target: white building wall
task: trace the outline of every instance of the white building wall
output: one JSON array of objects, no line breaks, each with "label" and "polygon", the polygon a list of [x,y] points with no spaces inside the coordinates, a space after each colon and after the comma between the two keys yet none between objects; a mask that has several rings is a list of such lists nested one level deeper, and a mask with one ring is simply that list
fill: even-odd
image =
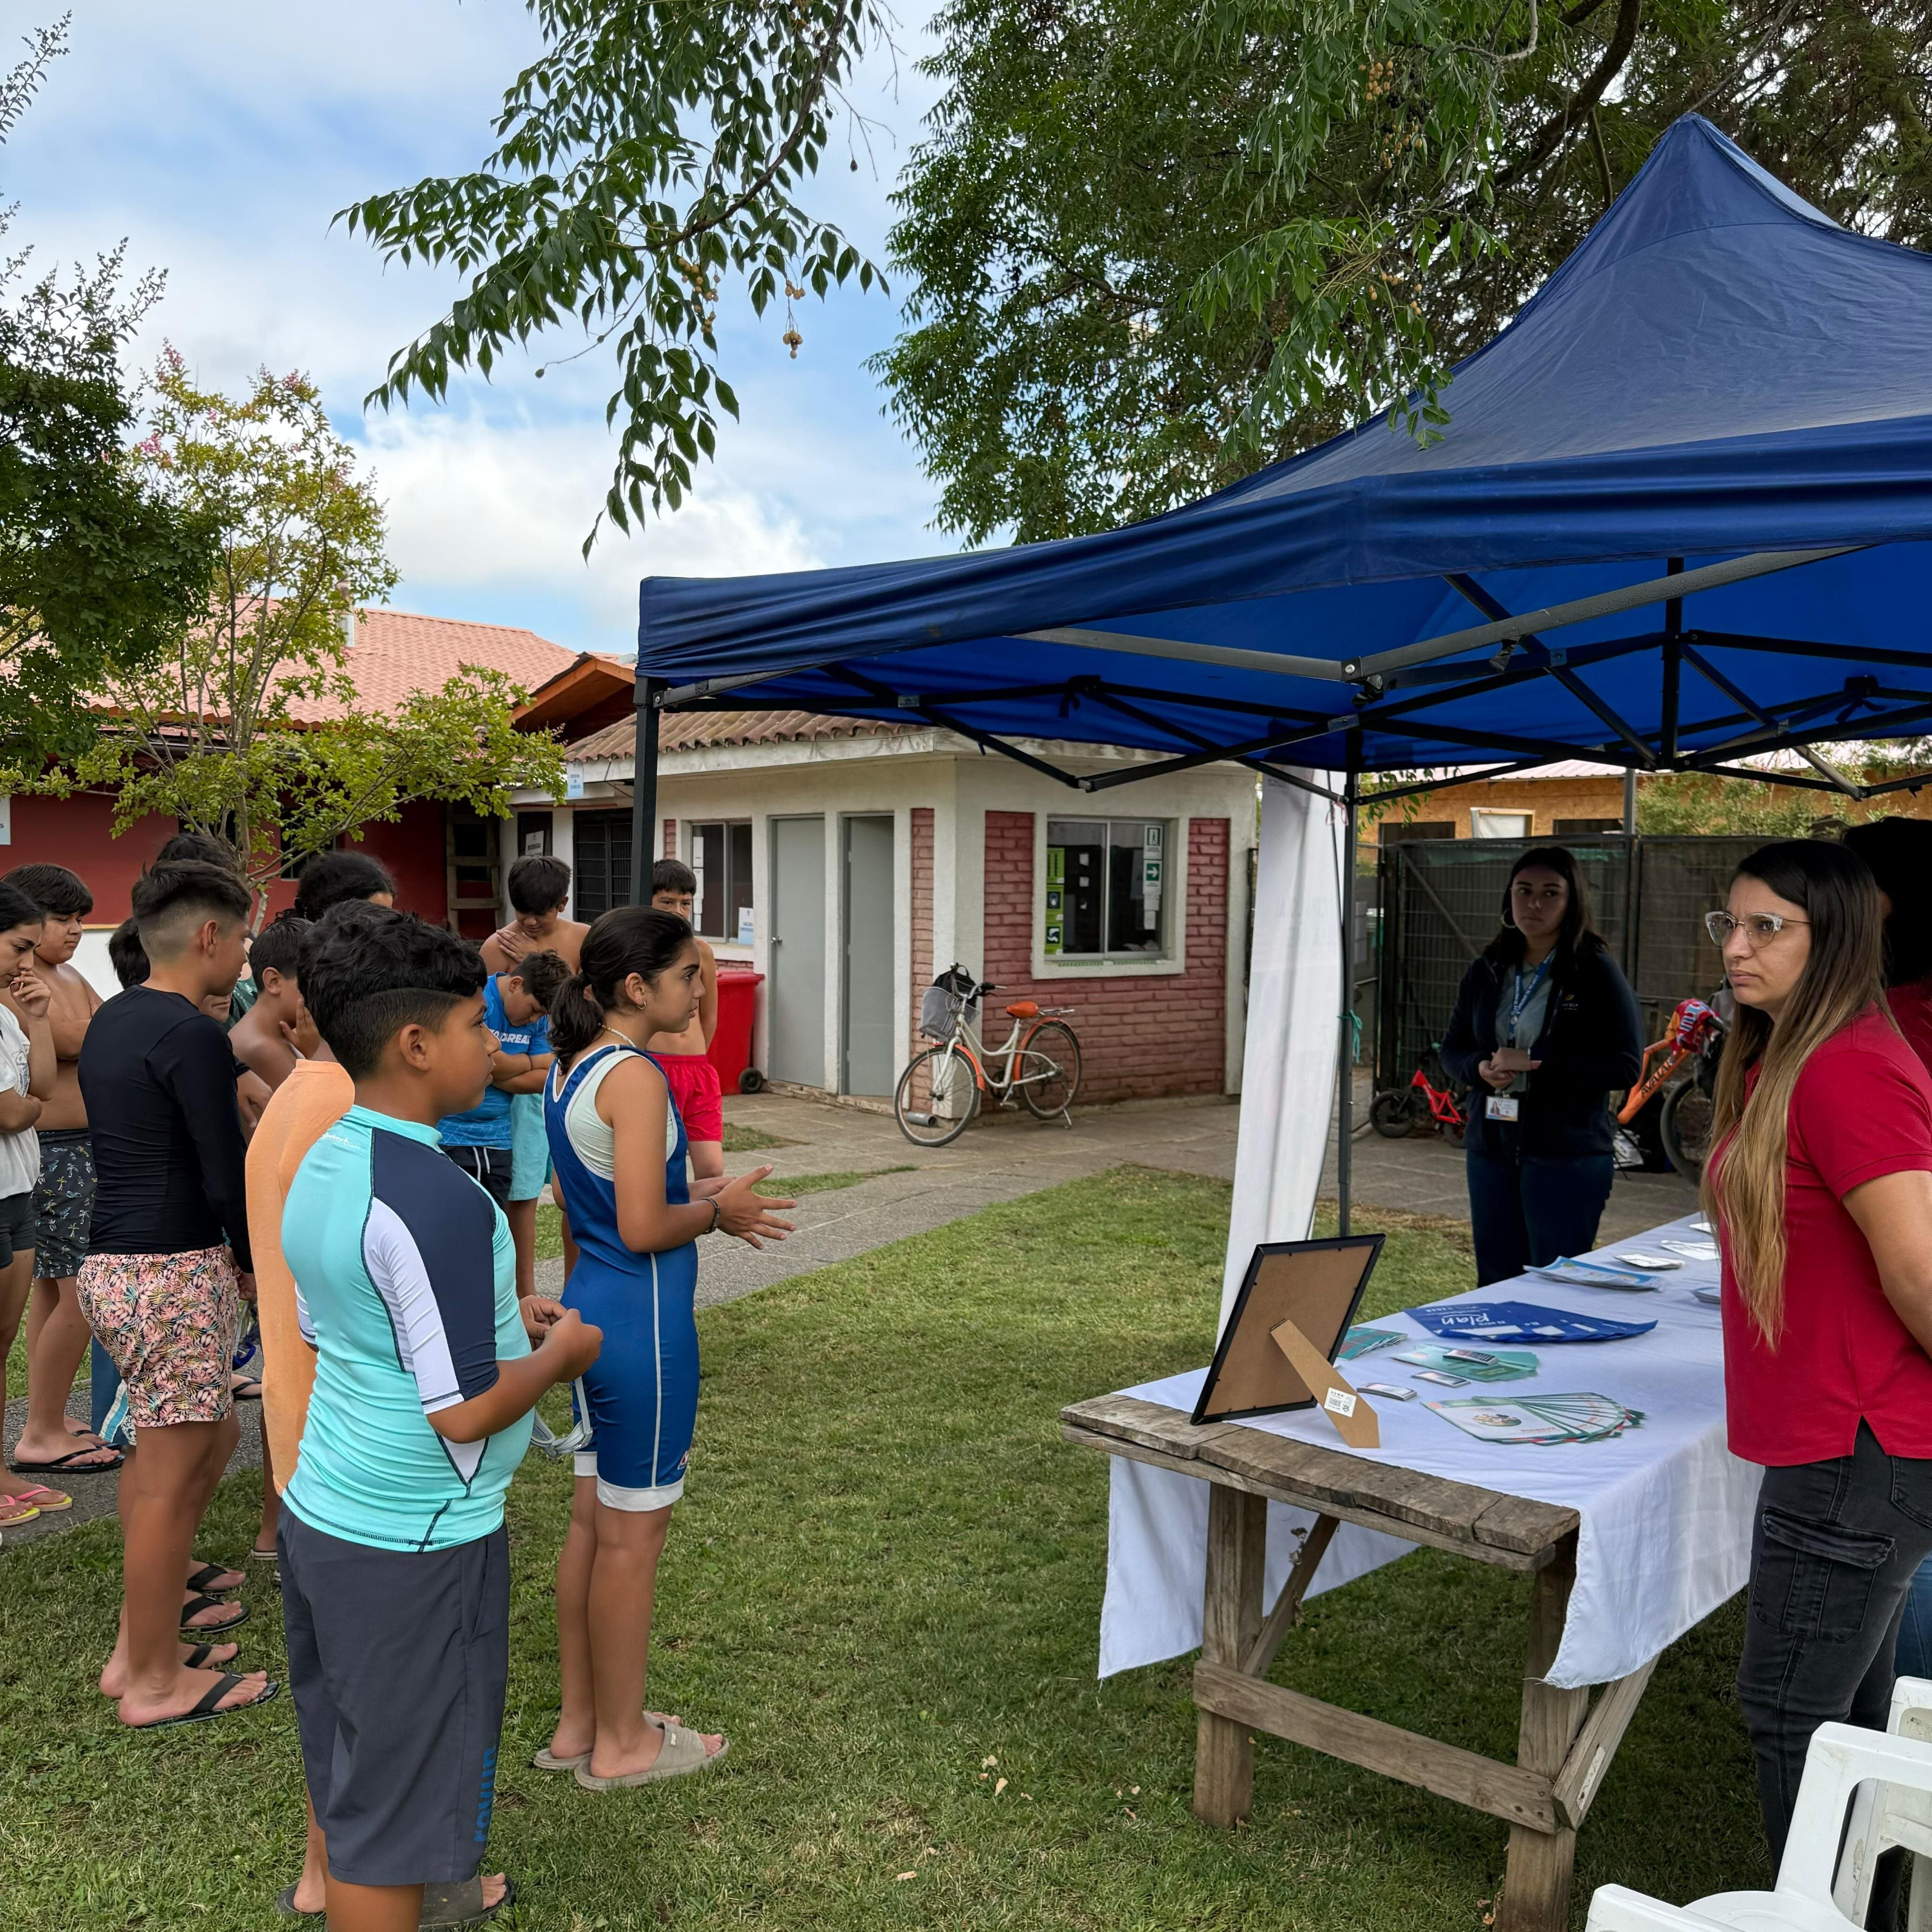
[{"label": "white building wall", "polygon": [[[741,960],[770,976],[771,823],[775,818],[818,814],[824,819],[826,883],[824,1086],[836,1091],[840,1073],[844,892],[842,820],[850,814],[890,814],[895,830],[894,1028],[898,1069],[904,1067],[922,986],[912,983],[910,811],[922,806],[934,810],[934,970],[957,961],[984,974],[985,819],[988,810],[1031,812],[1036,820],[1035,886],[1040,887],[1047,816],[1144,815],[1175,820],[1174,903],[1185,907],[1189,820],[1197,815],[1227,820],[1229,827],[1226,1090],[1238,1091],[1244,1032],[1244,964],[1248,853],[1256,838],[1255,780],[1238,766],[1205,766],[1088,794],[1060,785],[996,754],[962,754],[949,734],[935,732],[890,738],[860,736],[770,746],[724,746],[666,754],[661,763],[656,828],[668,817],[678,820],[678,856],[689,858],[688,825],[695,820],[749,820],[752,827],[754,938],[749,946],[712,940],[720,960]],[[571,860],[572,805],[605,811],[625,801],[612,782],[628,788],[629,760],[584,764],[583,799],[554,806],[553,851]],[[1124,974],[1174,974],[1180,970],[1185,918],[1176,922],[1172,958],[1157,962],[1101,964],[1046,958],[1035,948],[1036,976],[1075,980]],[[1122,769],[1125,754],[1057,747],[1052,760],[1078,772]],[[760,998],[753,1064],[768,1065],[767,1004]]]}]

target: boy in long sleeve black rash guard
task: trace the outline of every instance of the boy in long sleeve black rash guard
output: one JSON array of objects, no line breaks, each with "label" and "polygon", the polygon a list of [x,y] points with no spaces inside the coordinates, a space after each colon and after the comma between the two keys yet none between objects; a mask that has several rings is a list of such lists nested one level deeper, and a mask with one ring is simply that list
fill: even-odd
[{"label": "boy in long sleeve black rash guard", "polygon": [[236,1100],[234,1064],[224,1029],[203,1010],[204,1002],[229,997],[245,962],[252,896],[238,876],[212,863],[157,863],[132,893],[134,922],[151,968],[146,983],[130,987],[96,1012],[81,1050],[78,1077],[92,1128],[98,1180],[88,1252],[77,1280],[80,1304],[124,1384],[136,1450],[122,1478],[124,1600],[121,1636],[103,1679],[124,1723],[137,1728],[218,1716],[274,1694],[262,1676],[192,1667],[177,1638],[184,1625],[205,1640],[243,1621],[211,1596],[182,1600],[193,1537],[238,1438],[229,1372],[244,1296],[252,1296],[244,1148]]},{"label": "boy in long sleeve black rash guard", "polygon": [[182,994],[136,985],[106,1003],[93,1018],[78,1070],[92,1131],[98,1178],[89,1250],[93,1254],[163,1254],[211,1249],[226,1242],[242,1270],[250,1267],[246,1220],[244,1147],[236,1102],[233,1058],[224,1029]]}]

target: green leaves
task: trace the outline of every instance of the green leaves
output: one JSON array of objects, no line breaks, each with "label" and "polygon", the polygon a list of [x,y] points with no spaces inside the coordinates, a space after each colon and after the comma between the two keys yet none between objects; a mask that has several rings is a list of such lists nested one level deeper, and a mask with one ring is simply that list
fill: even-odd
[{"label": "green leaves", "polygon": [[[160,295],[160,278],[150,274],[124,288],[123,255],[118,249],[86,268],[28,280],[25,252],[0,262],[0,758],[26,772],[87,745],[93,733],[86,696],[106,677],[127,674],[150,662],[205,602],[212,561],[212,535],[205,521],[167,500],[128,452],[136,408],[119,358],[135,327]],[[0,80],[0,137],[11,131],[63,44],[64,23],[30,37],[28,55]]]},{"label": "green leaves", "polygon": [[866,288],[879,276],[834,228],[809,216],[792,197],[822,158],[845,79],[868,46],[886,36],[889,16],[875,0],[736,0],[700,8],[661,0],[529,0],[544,37],[546,53],[512,82],[494,125],[499,143],[477,172],[368,197],[338,218],[366,233],[388,260],[452,263],[467,280],[449,313],[394,356],[370,403],[405,404],[413,391],[441,400],[453,368],[490,374],[503,353],[560,327],[582,330],[587,350],[608,349],[618,368],[606,419],[619,430],[619,453],[603,514],[626,530],[646,509],[676,508],[692,486],[694,465],[714,453],[718,410],[736,416],[737,400],[718,374],[717,307],[736,286],[760,315],[785,286],[820,295],[856,273]]},{"label": "green leaves", "polygon": [[1446,372],[1498,330],[1578,242],[1679,114],[1701,111],[1840,221],[1905,242],[1932,241],[1931,0],[1828,0],[1795,14],[1783,0],[950,0],[927,69],[946,88],[897,191],[890,257],[914,282],[904,334],[873,365],[941,487],[939,523],[973,541],[1063,536],[1160,513],[1390,409],[1396,432],[1428,439],[1455,408]]},{"label": "green leaves", "polygon": [[154,372],[150,434],[136,451],[140,472],[162,501],[208,536],[215,562],[212,592],[204,576],[197,608],[181,614],[162,651],[106,680],[102,696],[116,722],[44,777],[22,778],[34,788],[63,792],[79,785],[115,792],[117,831],[152,813],[231,835],[258,884],[368,822],[392,819],[414,798],[447,799],[500,817],[514,787],[562,788],[561,756],[552,740],[516,731],[512,714],[525,695],[500,674],[470,667],[440,692],[413,693],[393,711],[370,716],[347,673],[345,620],[359,603],[386,597],[397,577],[386,556],[384,508],[372,483],[356,475],[356,452],[334,431],[314,383],[298,371],[278,377],[265,368],[240,398],[199,388],[178,353],[168,350]]}]

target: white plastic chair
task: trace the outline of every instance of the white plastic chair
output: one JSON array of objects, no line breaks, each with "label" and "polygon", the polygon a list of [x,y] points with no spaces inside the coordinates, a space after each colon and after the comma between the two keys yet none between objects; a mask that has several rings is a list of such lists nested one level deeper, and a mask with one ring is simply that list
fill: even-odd
[{"label": "white plastic chair", "polygon": [[[1855,1924],[1862,1925],[1868,1906],[1876,1857],[1886,1845],[1874,1835],[1874,1824],[1877,1807],[1875,1788],[1862,1787],[1854,1803],[1833,1892],[1836,1908]],[[1887,1727],[1889,1735],[1932,1741],[1932,1681],[1902,1677],[1895,1681]],[[1891,1842],[1902,1844],[1916,1856],[1932,1850],[1932,1795],[1900,1790],[1891,1793],[1890,1812],[1898,1825],[1912,1828]],[[1909,1932],[1932,1932],[1932,1866],[1919,1883],[1916,1871],[1907,1923]]]},{"label": "white plastic chair", "polygon": [[[1837,1724],[1822,1725],[1813,1737],[1775,1890],[1712,1894],[1681,1909],[1617,1886],[1600,1887],[1592,1898],[1587,1932],[1708,1932],[1718,1927],[1737,1932],[1858,1932],[1877,1854],[1894,1844],[1918,1854],[1932,1851],[1932,1683],[1904,1679],[1894,1694],[1892,1732],[1882,1734]],[[1842,1875],[1847,1882],[1844,1904],[1857,1906],[1860,1916],[1847,1916],[1835,1894]],[[1923,1905],[1914,1904],[1912,1932],[1919,1932]],[[1868,1782],[1874,1786],[1861,1805],[1859,1786]]]}]

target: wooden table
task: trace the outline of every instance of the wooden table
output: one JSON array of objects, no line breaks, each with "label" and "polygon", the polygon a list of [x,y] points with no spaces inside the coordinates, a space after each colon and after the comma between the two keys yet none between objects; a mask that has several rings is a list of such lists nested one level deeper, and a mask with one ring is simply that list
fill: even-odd
[{"label": "wooden table", "polygon": [[[1283,1737],[1502,1819],[1510,1826],[1505,1883],[1496,1932],[1564,1932],[1576,1835],[1647,1684],[1656,1661],[1598,1690],[1554,1688],[1541,1680],[1557,1656],[1575,1570],[1578,1513],[1313,1446],[1231,1422],[1192,1426],[1186,1412],[1118,1394],[1073,1405],[1062,1411],[1061,1435],[1070,1442],[1200,1478],[1210,1484],[1202,1648],[1192,1686],[1198,1719],[1194,1810],[1205,1822],[1226,1828],[1246,1818],[1252,1806],[1253,1732]],[[1533,1577],[1516,1762],[1510,1765],[1316,1700],[1264,1680],[1336,1526],[1344,1520]],[[1266,1505],[1270,1498],[1313,1512],[1316,1517],[1276,1604],[1263,1612]]]}]

